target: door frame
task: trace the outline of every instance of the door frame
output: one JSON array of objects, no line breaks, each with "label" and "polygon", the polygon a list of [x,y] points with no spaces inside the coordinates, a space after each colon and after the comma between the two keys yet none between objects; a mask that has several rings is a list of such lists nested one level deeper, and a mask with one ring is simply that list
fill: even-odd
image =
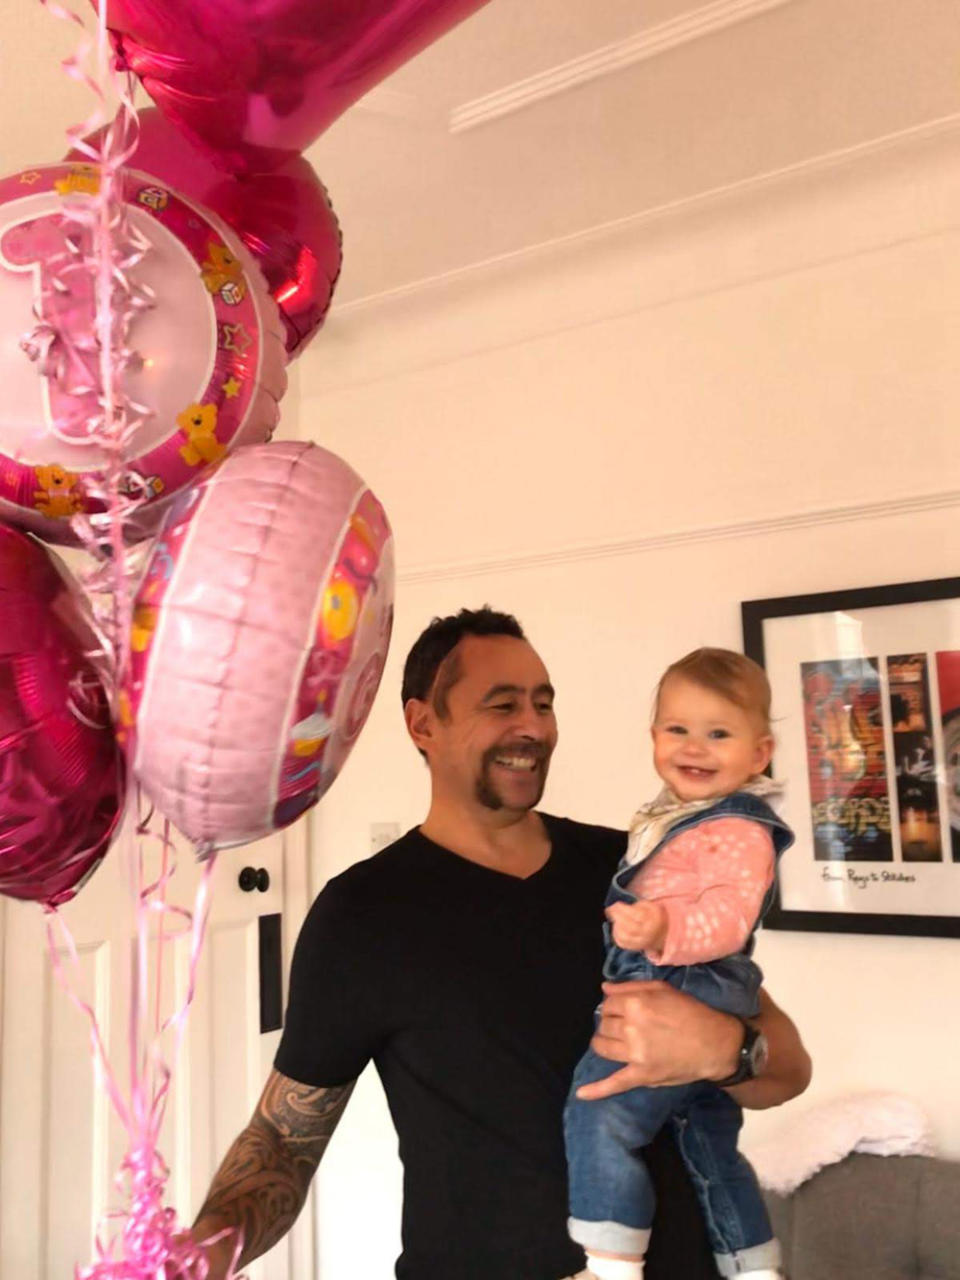
[{"label": "door frame", "polygon": [[[304,919],[314,897],[311,859],[313,823],[316,811],[312,811],[283,832],[284,893],[283,898],[283,982],[284,1010],[288,999],[290,970],[295,943]],[[316,1208],[317,1186],[313,1181],[303,1208],[287,1238],[290,1280],[313,1280],[316,1275]]]}]

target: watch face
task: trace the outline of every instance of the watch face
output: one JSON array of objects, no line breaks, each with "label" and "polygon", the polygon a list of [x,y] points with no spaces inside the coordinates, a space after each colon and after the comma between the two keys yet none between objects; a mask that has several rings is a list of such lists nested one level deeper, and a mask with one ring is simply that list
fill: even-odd
[{"label": "watch face", "polygon": [[762,1033],[757,1035],[755,1040],[749,1051],[750,1066],[751,1074],[755,1078],[763,1074],[767,1066],[769,1053],[766,1037]]}]

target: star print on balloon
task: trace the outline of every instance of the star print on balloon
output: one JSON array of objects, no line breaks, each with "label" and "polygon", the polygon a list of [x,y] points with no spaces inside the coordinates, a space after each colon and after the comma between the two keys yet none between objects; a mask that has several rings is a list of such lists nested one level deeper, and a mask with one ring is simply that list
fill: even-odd
[{"label": "star print on balloon", "polygon": [[242,324],[225,324],[221,325],[222,340],[221,345],[224,350],[236,352],[243,355],[250,346],[252,339]]}]

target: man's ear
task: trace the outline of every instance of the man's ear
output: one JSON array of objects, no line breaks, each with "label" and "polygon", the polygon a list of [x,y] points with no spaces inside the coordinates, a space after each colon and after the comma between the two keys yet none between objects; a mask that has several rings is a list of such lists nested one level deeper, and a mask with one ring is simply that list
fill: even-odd
[{"label": "man's ear", "polygon": [[432,741],[432,734],[434,715],[433,709],[429,702],[411,698],[404,704],[404,716],[407,729],[414,744],[422,754],[427,755],[427,747]]}]

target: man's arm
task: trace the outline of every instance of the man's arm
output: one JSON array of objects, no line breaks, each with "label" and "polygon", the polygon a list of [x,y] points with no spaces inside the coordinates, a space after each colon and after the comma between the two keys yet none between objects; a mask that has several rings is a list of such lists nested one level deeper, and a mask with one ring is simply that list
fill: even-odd
[{"label": "man's arm", "polygon": [[[734,1073],[742,1040],[742,1025],[739,1019],[715,1010],[663,982],[606,983],[600,1021],[591,1046],[601,1056],[628,1064],[604,1080],[583,1087],[577,1095],[588,1101],[644,1085],[655,1086],[687,1083],[702,1079],[722,1080]],[[764,990],[760,991],[760,1015],[753,1021],[768,1039],[769,1061],[762,1077],[730,1089],[731,1095],[745,1108],[758,1109],[776,1106],[802,1093],[811,1079],[811,1062],[794,1024]]]},{"label": "man's arm", "polygon": [[304,1204],[311,1179],[348,1100],[355,1082],[329,1088],[302,1085],[273,1069],[250,1122],[230,1148],[219,1169],[190,1234],[199,1244],[223,1231],[229,1232],[206,1252],[210,1262],[209,1280],[222,1280],[234,1255],[237,1231],[242,1231],[243,1244],[238,1266],[247,1264],[271,1248],[291,1227]]},{"label": "man's arm", "polygon": [[[765,1036],[769,1049],[769,1062],[762,1074],[754,1080],[729,1088],[728,1092],[743,1107],[749,1109],[764,1109],[780,1105],[806,1091],[812,1076],[812,1063],[795,1025],[786,1013],[774,1002],[764,988],[759,991],[760,1012],[758,1017],[750,1020]],[[739,1051],[740,1035],[735,1051],[735,1058]],[[734,1070],[735,1062],[727,1074]]]}]

